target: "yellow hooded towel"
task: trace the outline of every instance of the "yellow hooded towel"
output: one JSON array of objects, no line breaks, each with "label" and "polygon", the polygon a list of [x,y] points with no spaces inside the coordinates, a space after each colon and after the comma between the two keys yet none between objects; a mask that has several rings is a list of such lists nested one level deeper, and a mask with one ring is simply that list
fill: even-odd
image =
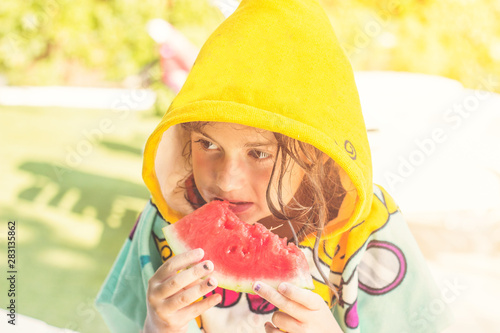
[{"label": "yellow hooded towel", "polygon": [[[161,231],[162,227],[193,211],[178,183],[187,176],[187,162],[182,154],[188,139],[179,124],[192,121],[211,121],[237,123],[280,133],[313,145],[324,152],[340,166],[342,185],[347,192],[337,217],[326,226],[319,245],[320,268],[338,289],[340,298],[331,310],[344,332],[434,332],[448,324],[448,313],[444,305],[438,314],[429,315],[434,300],[440,297],[418,248],[392,198],[380,187],[373,184],[370,150],[352,69],[334,33],[328,18],[316,0],[243,0],[235,12],[214,31],[201,50],[186,82],[146,144],[144,155],[143,177],[152,197],[122,249],[97,299],[97,306],[112,332],[138,332],[142,327],[146,313],[145,296],[148,280],[160,265],[172,255]],[[199,332],[201,328],[210,333],[237,332],[264,332],[264,324],[277,309],[257,296],[216,288],[223,297],[222,302],[191,323],[190,332]],[[331,307],[336,299],[326,286],[313,260],[312,251],[316,235],[311,234],[301,242],[300,247],[308,259],[316,291]]]}]

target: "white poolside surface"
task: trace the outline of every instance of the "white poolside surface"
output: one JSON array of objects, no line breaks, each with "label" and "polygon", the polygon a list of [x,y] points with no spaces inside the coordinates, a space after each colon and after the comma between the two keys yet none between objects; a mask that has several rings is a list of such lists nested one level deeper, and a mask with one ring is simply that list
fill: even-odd
[{"label": "white poolside surface", "polygon": [[[429,304],[429,316],[439,316],[442,304],[448,304],[454,312],[456,321],[446,332],[498,332],[500,325],[498,301],[500,297],[500,95],[491,93],[464,89],[460,83],[440,77],[405,73],[385,72],[357,73],[357,83],[368,128],[378,129],[369,133],[374,170],[374,181],[387,189],[398,203],[416,238],[443,293],[443,297]],[[478,86],[488,90],[488,85],[500,86],[500,82],[488,78],[478,78]]]},{"label": "white poolside surface", "polygon": [[60,107],[78,108],[132,110],[136,111],[147,110],[153,106],[157,95],[153,91],[146,89],[128,89],[106,88],[78,87],[51,86],[43,87],[20,86],[19,87],[0,86],[0,105],[19,106]]},{"label": "white poolside surface", "polygon": [[[485,91],[500,84],[491,78],[478,78],[478,90],[465,90],[460,83],[440,77],[407,73],[385,72],[357,72],[356,78],[369,135],[372,153],[375,182],[385,187],[398,203],[414,234],[445,297],[429,304],[428,315],[439,317],[441,305],[447,303],[455,313],[456,321],[446,332],[497,332],[499,327],[498,304],[500,291],[500,95]],[[0,87],[0,105],[30,105],[99,108],[112,108],[121,100],[121,106],[140,111],[149,108],[154,101],[154,93],[147,91],[110,90],[85,88],[80,90],[63,87],[34,88],[30,87]],[[64,332],[35,319],[21,316],[22,320],[29,329],[3,327],[5,321],[0,321],[0,332]],[[132,102],[123,102],[123,96],[137,96]],[[4,310],[0,310],[0,316],[6,317]]]}]

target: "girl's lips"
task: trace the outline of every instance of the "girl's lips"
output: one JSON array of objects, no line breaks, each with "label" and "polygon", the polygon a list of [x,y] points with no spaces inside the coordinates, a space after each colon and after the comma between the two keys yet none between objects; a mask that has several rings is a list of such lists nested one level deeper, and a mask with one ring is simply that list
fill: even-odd
[{"label": "girl's lips", "polygon": [[242,213],[243,212],[249,209],[253,204],[253,203],[244,202],[238,203],[236,203],[230,202],[229,209],[230,209],[236,214]]},{"label": "girl's lips", "polygon": [[229,200],[220,198],[214,198],[214,200],[224,201],[228,201],[229,203],[229,209],[230,209],[236,214],[242,213],[243,212],[249,209],[253,204],[252,202],[236,201]]}]

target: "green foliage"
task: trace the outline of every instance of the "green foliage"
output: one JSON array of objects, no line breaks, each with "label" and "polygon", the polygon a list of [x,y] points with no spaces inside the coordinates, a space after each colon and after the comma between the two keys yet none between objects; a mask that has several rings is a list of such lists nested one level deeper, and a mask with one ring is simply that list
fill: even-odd
[{"label": "green foliage", "polygon": [[[170,22],[180,30],[197,46],[201,46],[209,35],[223,19],[223,15],[206,0],[78,0],[28,0],[24,1],[4,1],[0,7],[0,72],[7,76],[10,84],[30,84],[117,85],[127,76],[139,74],[143,68],[158,58],[156,46],[146,32],[147,21],[160,16]],[[468,87],[478,88],[479,77],[491,74],[497,75],[500,67],[500,20],[500,3],[496,0],[354,0],[350,1],[330,0],[321,0],[355,70],[390,70],[416,72],[439,75],[458,80]],[[167,105],[172,95],[159,88],[163,100],[162,105]]]},{"label": "green foliage", "polygon": [[[387,70],[416,72],[443,76],[460,81],[467,87],[472,88],[486,89],[481,83],[481,78],[490,75],[496,76],[496,82],[500,81],[500,21],[494,18],[500,17],[500,3],[496,0],[459,1],[451,0],[358,0],[354,1],[322,0],[340,40],[350,58],[355,70]],[[500,93],[500,84],[494,90]]]},{"label": "green foliage", "polygon": [[[166,19],[181,27],[200,26],[207,31],[207,26],[217,24],[213,18],[217,18],[217,12],[214,8],[209,16],[211,7],[205,2],[200,0],[179,1],[172,4],[164,0],[116,0],[112,1],[94,0],[42,0],[40,1],[11,1],[3,2],[0,11],[0,72],[5,72],[11,84],[68,84],[91,85],[102,84],[106,81],[119,81],[130,75],[137,74],[143,67],[157,58],[156,45],[146,32],[146,24],[151,19],[160,17]],[[204,36],[195,30],[197,36]]]}]

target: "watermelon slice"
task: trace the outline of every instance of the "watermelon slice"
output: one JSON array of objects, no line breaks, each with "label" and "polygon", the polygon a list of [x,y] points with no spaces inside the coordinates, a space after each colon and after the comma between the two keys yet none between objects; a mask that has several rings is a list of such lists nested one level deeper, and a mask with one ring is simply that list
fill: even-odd
[{"label": "watermelon slice", "polygon": [[196,248],[202,248],[205,253],[204,260],[211,260],[214,264],[213,276],[217,279],[220,287],[240,292],[252,293],[252,283],[258,280],[266,283],[276,288],[282,282],[287,282],[302,288],[313,289],[314,287],[305,256],[295,244],[287,244],[286,238],[281,239],[262,225],[258,223],[251,225],[240,220],[229,208],[229,202],[214,200],[181,219],[177,222],[162,229],[166,239],[174,254],[180,254]]}]

